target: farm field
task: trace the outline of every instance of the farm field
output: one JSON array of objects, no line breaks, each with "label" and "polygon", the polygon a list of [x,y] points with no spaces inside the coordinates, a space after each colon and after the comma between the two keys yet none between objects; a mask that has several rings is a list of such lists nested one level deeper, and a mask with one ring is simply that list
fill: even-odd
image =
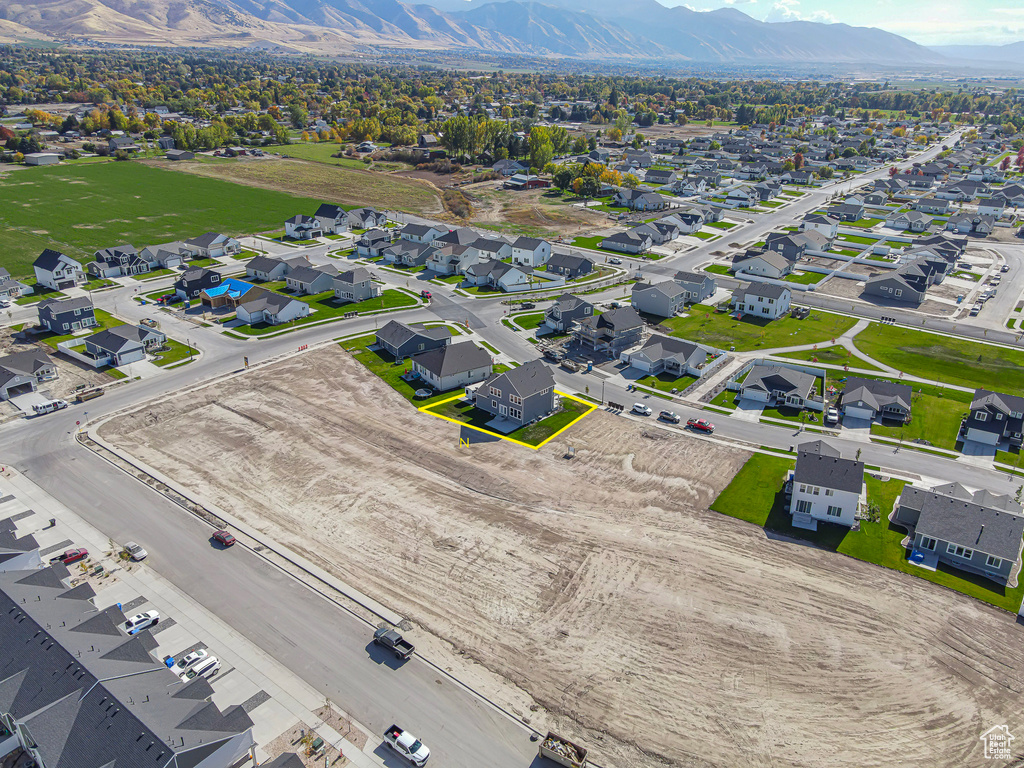
[{"label": "farm field", "polygon": [[55,248],[83,262],[91,260],[95,251],[108,246],[129,242],[137,247],[195,236],[211,230],[231,235],[247,234],[280,226],[285,218],[320,204],[316,199],[260,190],[212,178],[192,177],[149,165],[148,161],[41,167],[0,175],[0,194],[5,202],[0,208],[0,248],[4,255],[3,265],[15,276],[32,274],[31,264],[44,248]]},{"label": "farm field", "polygon": [[[493,698],[530,716],[532,726],[580,738],[601,766],[795,766],[828,764],[840,768],[891,764],[894,751],[906,765],[959,766],[983,764],[980,733],[991,722],[1016,722],[1024,676],[1024,653],[1012,615],[917,578],[832,552],[766,536],[763,528],[708,509],[751,454],[596,411],[538,452],[499,441],[459,447],[457,426],[425,415],[336,344],[145,408],[104,425],[102,436],[413,620],[419,649]],[[774,468],[754,484],[772,495],[782,480]],[[575,449],[574,461],[563,460],[567,439]],[[197,420],[204,425],[204,440],[194,439]],[[752,508],[759,498],[747,492],[741,500]]]}]

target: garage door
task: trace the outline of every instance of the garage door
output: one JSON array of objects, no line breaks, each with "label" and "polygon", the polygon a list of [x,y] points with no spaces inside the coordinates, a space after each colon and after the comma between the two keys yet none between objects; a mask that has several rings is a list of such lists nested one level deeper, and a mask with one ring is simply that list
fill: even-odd
[{"label": "garage door", "polygon": [[27,393],[35,391],[34,385],[31,383],[26,383],[14,386],[6,388],[5,395],[6,398],[12,398]]},{"label": "garage door", "polygon": [[849,407],[844,408],[844,415],[846,418],[861,419],[869,420],[873,418],[873,411],[869,408]]}]

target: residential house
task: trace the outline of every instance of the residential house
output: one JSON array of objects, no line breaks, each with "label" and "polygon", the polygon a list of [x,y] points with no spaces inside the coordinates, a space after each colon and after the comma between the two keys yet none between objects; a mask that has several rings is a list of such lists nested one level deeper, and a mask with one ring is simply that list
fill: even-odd
[{"label": "residential house", "polygon": [[961,433],[965,440],[996,446],[1005,443],[1011,447],[1020,448],[1022,444],[1022,434],[1024,427],[1024,397],[999,393],[984,389],[977,389],[971,404],[969,413],[961,426]]},{"label": "residential house", "polygon": [[816,441],[798,445],[796,465],[792,477],[792,494],[790,506],[794,526],[816,530],[818,522],[832,523],[852,528],[857,524],[857,513],[866,503],[866,486],[864,480],[864,464],[857,460],[842,458],[840,451],[821,441]]},{"label": "residential house", "polygon": [[1002,217],[1005,209],[1002,201],[994,198],[985,198],[978,201],[977,208],[977,214],[985,216],[991,216],[996,220]]},{"label": "residential house", "polygon": [[932,218],[926,214],[920,211],[905,211],[890,214],[884,223],[888,227],[903,230],[909,230],[913,232],[922,232],[926,231],[932,222]]},{"label": "residential house", "polygon": [[87,297],[76,297],[65,299],[44,299],[37,304],[38,324],[51,332],[61,335],[65,335],[83,329],[98,325],[91,300]]},{"label": "residential house", "polygon": [[828,215],[842,222],[854,222],[858,221],[864,217],[864,207],[863,203],[849,203],[845,202],[840,204],[834,205],[828,208]]},{"label": "residential house", "polygon": [[529,166],[520,161],[506,158],[498,161],[491,166],[492,171],[499,173],[503,176],[507,177],[519,174],[525,174],[529,172]]},{"label": "residential house", "polygon": [[36,390],[38,383],[58,378],[58,368],[44,352],[35,350],[20,352],[0,357],[0,401]]},{"label": "residential house", "polygon": [[292,297],[254,287],[244,295],[241,302],[236,307],[236,318],[249,325],[255,325],[261,323],[269,325],[277,325],[293,321],[309,315],[309,305]]},{"label": "residential house", "polygon": [[648,169],[645,175],[644,182],[647,184],[657,186],[664,186],[673,184],[676,180],[676,174],[673,170],[655,169]]},{"label": "residential house", "polygon": [[994,231],[996,220],[995,216],[990,215],[954,214],[947,221],[945,229],[961,234],[973,234],[986,237]]},{"label": "residential house", "polygon": [[348,224],[350,229],[358,229],[385,228],[387,223],[387,217],[385,213],[376,210],[372,208],[364,207],[351,210],[348,213]]},{"label": "residential house", "polygon": [[544,266],[551,256],[551,247],[550,243],[542,239],[520,236],[511,246],[511,256],[513,264],[537,268]]},{"label": "residential house", "polygon": [[248,277],[264,281],[279,281],[283,279],[294,269],[313,266],[307,258],[302,256],[289,259],[284,259],[263,255],[257,255],[246,263],[246,273]]},{"label": "residential house", "polygon": [[798,171],[797,170],[784,172],[780,177],[781,182],[782,181],[800,185],[809,185],[813,184],[814,176],[813,172],[809,171]]},{"label": "residential house", "polygon": [[404,226],[399,233],[400,239],[418,243],[432,244],[437,237],[448,232],[447,228],[443,228],[439,226],[410,223]]},{"label": "residential house", "polygon": [[446,391],[482,381],[491,375],[493,363],[489,352],[471,341],[441,346],[413,355],[411,359],[413,373],[417,374],[422,381],[439,391]]},{"label": "residential house", "polygon": [[547,272],[560,275],[569,280],[580,278],[591,273],[595,266],[593,260],[586,256],[564,253],[557,253],[550,256],[545,266]]},{"label": "residential house", "polygon": [[639,312],[665,318],[674,316],[685,309],[688,292],[686,288],[673,280],[668,280],[653,284],[642,282],[636,283],[632,286],[631,297],[632,307]]},{"label": "residential house", "polygon": [[817,376],[804,370],[782,364],[758,364],[752,366],[740,384],[739,397],[762,403],[799,409],[803,409],[810,400],[821,399],[818,395],[819,379],[825,375]]},{"label": "residential house", "polygon": [[575,341],[585,348],[617,358],[622,352],[643,342],[644,336],[644,323],[642,319],[632,307],[609,310],[598,316],[585,317],[575,322],[571,330]]},{"label": "residential house", "polygon": [[658,193],[636,189],[621,189],[616,192],[614,200],[616,205],[624,206],[635,211],[659,211],[665,209],[668,204],[668,200]]},{"label": "residential house", "polygon": [[332,204],[320,204],[313,217],[320,222],[324,234],[341,234],[347,232],[349,228],[349,221],[348,212],[340,206]]},{"label": "residential house", "polygon": [[458,227],[439,235],[432,241],[432,245],[437,248],[443,248],[450,245],[472,246],[480,237],[476,232],[468,228],[462,227]]},{"label": "residential house", "polygon": [[166,159],[173,161],[193,160],[195,156],[194,152],[186,150],[172,149],[166,151],[165,155]]},{"label": "residential house", "polygon": [[118,151],[135,152],[140,151],[140,148],[134,143],[133,139],[127,136],[111,136],[108,141],[108,148],[109,152],[114,153]]},{"label": "residential house", "polygon": [[80,263],[68,256],[55,250],[46,248],[33,263],[33,268],[37,284],[59,291],[86,283],[86,276]]},{"label": "residential house", "polygon": [[465,274],[468,268],[479,261],[479,252],[470,245],[449,244],[442,247],[434,247],[426,262],[427,269],[443,275]]},{"label": "residential house", "polygon": [[864,419],[868,420],[887,419],[904,422],[910,419],[912,407],[912,389],[909,385],[880,380],[849,377],[846,382],[841,401],[841,410],[845,419]]},{"label": "residential house", "polygon": [[495,260],[502,261],[506,259],[510,259],[512,255],[512,245],[506,241],[499,239],[483,238],[479,238],[472,243],[472,247],[478,251],[480,261],[490,260]]},{"label": "residential house", "polygon": [[870,206],[879,207],[886,205],[888,202],[888,196],[885,192],[879,191],[868,192],[864,197],[865,204]]},{"label": "residential house", "polygon": [[700,303],[714,296],[717,289],[717,281],[705,273],[698,273],[686,271],[677,271],[673,278],[676,283],[680,284],[686,292],[685,299],[687,303],[694,304]]},{"label": "residential house", "polygon": [[793,264],[781,254],[773,251],[748,251],[745,255],[737,260],[730,266],[730,270],[736,274],[749,274],[758,275],[774,279],[781,279],[792,272]]},{"label": "residential house", "polygon": [[364,268],[358,267],[335,275],[333,281],[334,294],[337,299],[352,302],[360,302],[382,295],[382,289],[373,280],[371,273]]},{"label": "residential house", "polygon": [[333,264],[314,267],[299,267],[290,271],[286,276],[286,287],[294,293],[299,294],[314,295],[334,290],[334,279],[338,274],[338,270]]},{"label": "residential house", "polygon": [[425,266],[429,257],[435,249],[428,243],[417,242],[399,239],[382,251],[383,261],[410,268]]},{"label": "residential house", "polygon": [[581,319],[593,316],[595,311],[594,306],[581,297],[566,293],[559,296],[550,307],[546,310],[544,324],[552,331],[558,333],[568,333],[571,329],[574,322]]},{"label": "residential house", "polygon": [[958,202],[968,202],[974,199],[980,195],[988,193],[989,187],[985,184],[977,181],[967,180],[951,183],[944,186],[935,192],[935,197],[941,199],[945,199]]},{"label": "residential house", "polygon": [[830,241],[834,240],[838,233],[838,229],[839,219],[833,216],[824,214],[812,213],[805,216],[800,225],[801,231],[817,231]]},{"label": "residential house", "polygon": [[7,300],[13,300],[20,297],[29,295],[33,293],[33,286],[21,282],[10,277],[8,270],[0,266],[0,298]]},{"label": "residential house", "polygon": [[319,219],[314,216],[299,214],[285,221],[285,236],[295,240],[308,240],[322,237],[324,233],[324,229],[322,224]]},{"label": "residential house", "polygon": [[522,290],[530,286],[534,281],[532,268],[491,259],[486,261],[479,261],[468,268],[465,273],[467,284],[479,286],[489,286],[504,291]]},{"label": "residential house", "polygon": [[179,269],[188,259],[198,255],[198,251],[180,241],[145,246],[139,253],[140,258],[159,269]]},{"label": "residential house", "polygon": [[145,360],[147,351],[165,344],[166,336],[158,330],[144,326],[122,325],[101,331],[86,338],[85,343],[86,353],[95,358],[108,358],[108,365],[119,366]]},{"label": "residential house", "polygon": [[1016,208],[1024,206],[1024,185],[1018,184],[1008,184],[993,193],[992,197],[997,200],[1005,207],[1012,207]]},{"label": "residential house", "polygon": [[734,291],[731,304],[733,309],[741,315],[752,315],[757,318],[771,320],[776,320],[788,313],[791,303],[791,290],[786,287],[768,283],[754,282],[744,288],[739,288]]},{"label": "residential house", "polygon": [[914,203],[914,209],[923,213],[935,215],[947,215],[950,211],[950,201],[946,199],[941,199],[933,197],[926,197],[918,200]]},{"label": "residential house", "polygon": [[208,232],[185,241],[186,246],[195,251],[197,256],[204,258],[220,258],[236,254],[242,250],[240,242],[236,239],[220,233]]},{"label": "residential house", "polygon": [[928,277],[921,259],[902,266],[892,271],[886,271],[868,278],[865,282],[861,297],[880,298],[915,305],[919,305],[925,300],[927,288],[929,284]]},{"label": "residential house", "polygon": [[665,373],[678,378],[687,375],[701,377],[707,364],[709,356],[722,354],[716,351],[713,352],[706,347],[684,339],[656,334],[652,334],[641,348],[624,354],[624,358],[633,367],[652,375]]},{"label": "residential house", "polygon": [[704,219],[700,211],[691,209],[676,212],[656,221],[641,226],[652,228],[659,233],[660,237],[655,237],[654,244],[662,244],[670,241],[681,235],[692,235],[699,231],[704,223]]},{"label": "residential house", "polygon": [[94,253],[95,260],[87,265],[87,271],[97,277],[106,278],[149,273],[154,265],[140,256],[135,247],[129,244],[105,248]]},{"label": "residential house", "polygon": [[889,520],[909,531],[906,541],[911,552],[910,559],[934,569],[939,563],[967,572],[978,574],[1004,585],[1016,585],[1024,539],[1024,516],[1020,505],[1010,497],[983,490],[972,493],[958,483],[950,483],[930,489],[909,485],[903,486]]},{"label": "residential house", "polygon": [[636,229],[616,233],[603,239],[600,243],[600,248],[635,255],[646,253],[652,247],[653,243],[651,233]]},{"label": "residential house", "polygon": [[789,260],[795,262],[807,255],[824,253],[831,243],[826,236],[816,229],[800,232],[771,232],[766,239],[766,249],[780,253]]},{"label": "residential house", "polygon": [[755,207],[760,200],[758,193],[751,186],[741,186],[730,189],[727,194],[725,204],[741,207]]},{"label": "residential house", "polygon": [[202,292],[220,285],[222,279],[220,274],[212,270],[201,267],[186,269],[174,283],[174,292],[184,300],[191,300],[199,297]]},{"label": "residential house", "polygon": [[478,386],[467,389],[467,396],[476,407],[493,415],[503,421],[512,422],[509,426],[516,428],[543,418],[555,410],[556,404],[554,377],[549,367],[539,360],[532,360],[522,365],[500,373],[493,374]]},{"label": "residential house", "polygon": [[517,173],[507,179],[502,186],[507,189],[522,191],[526,190],[549,187],[551,182],[536,175],[521,173]]},{"label": "residential house", "polygon": [[384,252],[393,242],[393,234],[392,230],[377,229],[370,229],[362,234],[356,243],[356,251],[358,255],[371,258],[378,258],[382,256]]},{"label": "residential house", "polygon": [[419,353],[440,348],[450,343],[452,334],[447,326],[419,327],[414,328],[395,320],[391,320],[376,332],[376,342],[380,348],[392,356],[395,361],[401,361]]}]

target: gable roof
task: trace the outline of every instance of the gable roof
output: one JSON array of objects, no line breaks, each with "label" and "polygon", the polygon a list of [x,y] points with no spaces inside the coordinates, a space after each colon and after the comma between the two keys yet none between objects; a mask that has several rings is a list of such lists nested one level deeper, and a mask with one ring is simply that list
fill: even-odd
[{"label": "gable roof", "polygon": [[459,342],[423,352],[413,356],[412,361],[436,376],[442,378],[478,368],[486,367],[492,364],[491,354],[471,341]]},{"label": "gable roof", "polygon": [[502,389],[507,386],[519,396],[525,398],[554,388],[555,384],[553,373],[550,368],[539,360],[532,360],[522,365],[501,373],[493,375],[484,383],[488,386],[494,386]]},{"label": "gable roof", "polygon": [[187,239],[186,243],[202,248],[208,248],[222,239],[227,240],[227,236],[214,232],[208,232],[188,240]]},{"label": "gable roof", "polygon": [[801,397],[807,397],[816,383],[817,377],[809,373],[784,367],[780,365],[770,365],[756,364],[749,371],[742,385],[743,389],[753,389],[770,393],[774,391],[781,391],[785,394],[797,394]]},{"label": "gable roof", "polygon": [[372,279],[371,273],[366,269],[362,267],[357,267],[352,269],[336,274],[334,278],[336,282],[347,284],[356,284],[366,282]]},{"label": "gable roof", "polygon": [[966,499],[948,493],[953,490],[949,485],[930,490],[908,485],[900,493],[899,506],[920,512],[915,533],[976,550],[1006,560],[1015,561],[1020,554],[1024,532],[1024,519],[1019,505],[1012,511],[994,508],[981,502],[992,500],[985,496]]},{"label": "gable roof", "polygon": [[782,298],[785,294],[790,293],[788,288],[770,283],[762,282],[752,282],[745,288],[736,289],[733,294],[733,300],[736,301],[744,300],[749,296],[766,298],[778,300]]},{"label": "gable roof", "polygon": [[898,405],[909,411],[912,405],[912,389],[909,385],[874,379],[865,379],[857,377],[849,377],[846,382],[846,386],[843,395],[844,405],[848,400],[855,401],[862,401],[872,406],[874,410],[880,410],[887,405]]},{"label": "gable roof", "polygon": [[793,481],[841,491],[860,493],[864,482],[864,462],[842,458],[836,450],[818,440],[816,444],[805,444],[798,446],[798,455]]},{"label": "gable roof", "polygon": [[81,296],[62,299],[51,298],[40,301],[36,306],[41,310],[45,309],[54,314],[58,314],[79,309],[86,309],[93,310],[93,306],[88,296]]},{"label": "gable roof", "polygon": [[347,213],[344,209],[337,205],[322,203],[317,209],[314,215],[319,218],[320,217],[334,220],[347,218]]},{"label": "gable roof", "polygon": [[413,328],[401,322],[391,319],[388,323],[376,332],[376,338],[396,348],[400,347],[414,337],[419,336],[434,340],[451,338],[451,330],[445,326],[435,326],[427,328]]},{"label": "gable roof", "polygon": [[38,267],[43,270],[47,271],[51,271],[62,264],[67,262],[76,263],[73,259],[58,251],[46,248],[42,252],[33,263],[33,267]]},{"label": "gable roof", "polygon": [[684,339],[656,334],[652,334],[639,350],[651,361],[671,359],[689,367],[696,367],[706,361],[708,354],[707,350],[699,345]]}]

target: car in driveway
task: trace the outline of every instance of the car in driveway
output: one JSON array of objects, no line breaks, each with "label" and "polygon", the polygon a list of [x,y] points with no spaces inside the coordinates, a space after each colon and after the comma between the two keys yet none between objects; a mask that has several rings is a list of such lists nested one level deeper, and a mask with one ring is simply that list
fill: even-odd
[{"label": "car in driveway", "polygon": [[178,660],[175,665],[178,670],[185,670],[202,661],[210,657],[209,650],[201,648],[190,652]]},{"label": "car in driveway", "polygon": [[826,424],[837,424],[839,420],[839,411],[834,407],[829,407],[826,412],[824,420]]},{"label": "car in driveway", "polygon": [[86,559],[89,555],[88,549],[83,548],[77,548],[68,550],[61,554],[51,559],[51,562],[58,562],[67,565]]},{"label": "car in driveway", "polygon": [[653,412],[651,408],[641,403],[634,403],[632,407],[632,412],[639,415],[647,416],[651,416]]},{"label": "car in driveway", "polygon": [[146,558],[149,555],[145,549],[135,542],[129,541],[124,546],[124,551],[132,561],[140,561]]},{"label": "car in driveway", "polygon": [[235,537],[229,532],[225,530],[218,530],[213,533],[212,538],[224,547],[232,547],[236,542]]},{"label": "car in driveway", "polygon": [[698,431],[704,432],[709,434],[713,433],[715,429],[714,425],[705,419],[696,418],[692,418],[687,421],[686,427]]},{"label": "car in driveway", "polygon": [[659,415],[659,419],[678,424],[681,420],[681,418],[677,413],[667,410],[662,410]]},{"label": "car in driveway", "polygon": [[178,675],[183,682],[187,682],[197,677],[210,678],[220,670],[221,664],[217,658],[212,656],[195,664]]},{"label": "car in driveway", "polygon": [[127,619],[124,625],[124,629],[129,635],[133,635],[143,630],[157,625],[160,620],[159,612],[154,609],[149,611],[137,614]]}]

